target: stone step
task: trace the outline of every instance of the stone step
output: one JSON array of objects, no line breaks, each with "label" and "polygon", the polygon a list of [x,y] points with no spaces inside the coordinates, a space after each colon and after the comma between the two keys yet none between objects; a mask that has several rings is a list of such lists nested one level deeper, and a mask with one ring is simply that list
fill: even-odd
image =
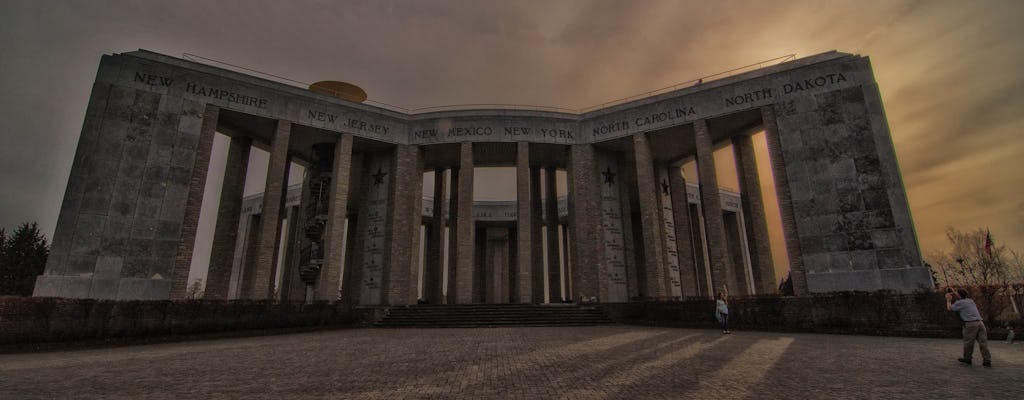
[{"label": "stone step", "polygon": [[466,315],[486,315],[490,314],[503,315],[548,315],[553,316],[579,314],[590,315],[600,315],[600,312],[593,313],[589,312],[571,312],[567,313],[551,312],[512,311],[507,312],[499,311],[485,311],[463,312],[437,312],[435,311],[427,312],[402,311],[389,314],[394,316],[413,315]]},{"label": "stone step", "polygon": [[388,309],[382,319],[373,325],[380,327],[476,327],[499,326],[575,326],[608,324],[612,323],[601,310],[595,307],[574,305],[472,304],[474,305],[422,305],[393,307]]},{"label": "stone step", "polygon": [[441,317],[431,316],[389,316],[381,320],[390,322],[397,321],[435,321],[439,322],[478,321],[555,321],[602,321],[607,319],[600,315],[568,315],[553,317],[541,317],[526,315],[512,315],[508,316],[496,315],[483,316],[477,315],[468,315],[464,316],[445,316]]},{"label": "stone step", "polygon": [[393,319],[398,318],[556,318],[579,317],[604,317],[599,313],[530,313],[526,312],[506,313],[499,312],[477,313],[424,313],[423,314],[402,312],[402,313],[389,314],[388,317]]}]

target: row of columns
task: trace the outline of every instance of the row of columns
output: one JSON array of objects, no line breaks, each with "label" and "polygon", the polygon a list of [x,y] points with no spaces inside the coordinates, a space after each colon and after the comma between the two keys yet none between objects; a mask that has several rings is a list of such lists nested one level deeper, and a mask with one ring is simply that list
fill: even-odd
[{"label": "row of columns", "polygon": [[[545,256],[541,267],[531,263],[529,267],[533,275],[546,272],[537,286],[532,282],[522,285],[515,269],[520,265],[516,260],[517,245],[513,240],[515,230],[506,223],[485,223],[477,225],[477,248],[478,262],[476,270],[480,277],[474,290],[473,302],[496,303],[556,303],[564,301],[571,289],[567,274],[570,265],[567,256],[568,238],[565,234],[567,227],[564,223],[546,227],[545,237],[550,236],[556,238],[555,249],[551,253],[547,240],[531,243],[531,249],[542,251]],[[520,291],[541,292],[541,299],[524,296]],[[547,258],[549,254],[554,258]]]},{"label": "row of columns", "polygon": [[[742,266],[734,265],[725,245],[727,237],[714,166],[712,140],[706,120],[693,121],[703,219],[712,287],[701,289],[701,272],[695,260],[685,180],[678,165],[654,161],[646,132],[633,135],[634,181],[639,194],[640,223],[643,266],[631,273],[640,296],[651,298],[708,295],[723,291],[766,293],[773,291],[775,286],[759,180],[750,136],[742,135],[732,138],[741,190],[747,237],[751,243],[752,280],[747,278]],[[517,224],[513,301],[524,303],[561,300],[564,286],[568,297],[575,299],[581,295],[607,298],[608,265],[604,257],[597,148],[590,144],[570,145],[567,172],[569,203],[568,230],[559,236],[555,167],[531,167],[530,143],[521,142],[516,144]],[[423,298],[441,303],[445,260],[449,260],[447,303],[473,303],[476,267],[473,212],[473,143],[459,143],[459,163],[447,170],[453,187],[449,188],[442,169],[435,169],[434,223],[430,226],[425,254]],[[388,195],[387,249],[383,249],[387,267],[379,303],[408,304],[416,301],[423,160],[419,145],[396,145],[390,169],[393,184]],[[335,146],[325,236],[324,256],[313,298],[334,301],[343,298],[339,286],[345,264],[346,283],[341,290],[360,290],[361,259],[343,256],[347,247],[333,244],[362,240],[367,228],[366,215],[356,215],[355,233],[349,233],[348,211],[351,200],[362,210],[361,199],[351,199],[350,194],[366,192],[349,184],[367,180],[350,176],[353,164],[363,161],[353,155],[353,136],[341,133]],[[273,294],[290,158],[288,151],[292,124],[279,120],[273,136],[263,199],[263,209],[255,246],[255,268],[241,287],[240,298],[265,299]],[[206,296],[213,299],[227,299],[242,193],[251,139],[237,136],[231,140],[213,242]],[[766,106],[762,111],[795,287],[799,292],[806,289],[778,134],[772,109]],[[449,193],[450,223],[445,227],[443,214],[445,193]],[[545,294],[543,269],[544,260],[550,260]],[[575,267],[567,271],[562,257],[571,258]],[[541,173],[548,183],[541,194]],[[293,222],[290,232],[297,232],[302,228]],[[541,226],[549,226],[548,235],[542,235]],[[303,218],[293,214],[292,222]]]},{"label": "row of columns", "polygon": [[[706,120],[693,121],[702,219],[700,226],[709,267],[706,278],[694,255],[701,250],[694,248],[687,198],[685,177],[679,172],[680,164],[665,165],[653,162],[647,133],[633,134],[635,181],[640,212],[642,264],[632,275],[640,280],[636,289],[630,284],[630,293],[649,298],[688,296],[712,296],[722,291],[742,294],[775,292],[776,288],[764,207],[751,135],[735,135],[732,140],[742,199],[741,225],[745,231],[741,239],[745,258],[749,246],[750,271],[731,257],[727,245],[727,232],[714,163],[712,138]],[[570,221],[576,241],[571,253],[580,263],[573,276],[579,283],[577,292],[608,297],[606,286],[594,278],[607,276],[608,260],[603,260],[601,231],[587,221],[600,220],[600,193],[592,189],[599,187],[595,149],[588,145],[574,145],[570,152]],[[806,293],[806,283],[799,251],[783,156],[772,107],[764,107],[762,112],[773,174],[776,183],[794,286],[798,294]],[[629,215],[623,215],[623,224],[626,231],[631,224]],[[669,219],[664,231],[659,228],[663,219]],[[710,281],[710,286],[701,284],[704,280]],[[663,175],[656,171],[668,171]]]},{"label": "row of columns", "polygon": [[[509,282],[510,294],[513,302],[536,303],[562,300],[563,287],[568,284],[566,266],[561,249],[567,246],[565,233],[560,236],[557,198],[556,167],[530,167],[529,143],[518,143],[517,148],[516,174],[517,178],[516,265],[512,266],[516,282]],[[441,301],[444,286],[449,288],[445,303],[465,303],[481,300],[477,265],[475,221],[472,220],[472,143],[462,143],[460,147],[460,164],[449,169],[435,168],[433,195],[434,216],[428,229],[430,240],[425,251],[423,300],[433,303]],[[443,285],[441,278],[448,263],[454,266],[447,271],[448,283]],[[450,199],[449,218],[444,218],[445,198]],[[541,196],[541,173],[546,181],[544,197]],[[453,187],[449,188],[445,174],[447,170]],[[544,276],[544,265],[548,265],[548,275]],[[447,254],[443,251],[446,242],[449,246]],[[546,234],[542,227],[549,227]]]},{"label": "row of columns", "polygon": [[[744,227],[747,241],[752,242],[750,260],[752,280],[748,282],[745,266],[731,257],[728,250],[726,228],[714,161],[712,141],[706,119],[693,122],[697,169],[699,176],[703,235],[705,239],[712,287],[701,290],[700,266],[695,259],[687,198],[685,178],[679,170],[680,165],[656,165],[652,160],[650,146],[646,132],[633,135],[636,180],[643,232],[644,280],[641,293],[644,297],[655,298],[704,295],[710,296],[720,292],[749,293],[772,293],[775,289],[775,278],[768,237],[764,208],[751,135],[736,135],[732,140],[742,199],[742,214],[748,219],[739,225]],[[671,220],[671,229],[658,230],[661,219]],[[768,135],[777,137],[777,132],[769,128]],[[771,158],[776,159],[781,156],[774,150]],[[654,171],[668,171],[664,176]],[[678,269],[669,266],[675,263]]]},{"label": "row of columns", "polygon": [[[239,288],[239,297],[247,299],[267,299],[273,294],[279,248],[287,183],[291,161],[288,151],[291,127],[288,121],[278,121],[272,141],[263,198],[262,211],[255,238],[255,262],[253,270],[246,274]],[[229,146],[214,232],[207,282],[204,297],[210,299],[226,299],[228,295],[234,258],[245,179],[252,142],[248,137],[240,136],[231,139]],[[209,120],[203,120],[216,126],[216,116]],[[201,172],[206,173],[206,168]]]}]

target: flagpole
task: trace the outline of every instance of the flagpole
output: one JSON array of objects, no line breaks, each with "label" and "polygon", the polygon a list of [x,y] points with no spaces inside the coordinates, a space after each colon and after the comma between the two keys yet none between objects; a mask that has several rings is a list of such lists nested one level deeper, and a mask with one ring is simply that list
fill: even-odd
[{"label": "flagpole", "polygon": [[991,262],[992,254],[992,248],[994,244],[991,235],[990,231],[987,227],[986,230],[986,235],[984,247],[987,254]]}]

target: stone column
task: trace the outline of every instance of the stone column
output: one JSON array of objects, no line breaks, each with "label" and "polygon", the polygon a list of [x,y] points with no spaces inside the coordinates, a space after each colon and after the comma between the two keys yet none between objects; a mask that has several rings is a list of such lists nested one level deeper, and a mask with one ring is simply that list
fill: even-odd
[{"label": "stone column", "polygon": [[508,279],[509,265],[509,229],[500,227],[491,227],[486,230],[485,264],[482,269],[485,276],[486,287],[484,291],[486,295],[484,303],[501,304],[507,303],[509,299],[509,283]]},{"label": "stone column", "polygon": [[546,239],[547,245],[548,285],[549,302],[556,303],[562,301],[562,293],[561,270],[559,258],[558,223],[556,168],[551,165],[545,169],[546,192],[545,207],[546,211],[545,220],[545,224],[547,231],[547,235]]},{"label": "stone column", "polygon": [[[624,158],[616,162],[621,164],[613,178],[618,189],[616,201],[610,201],[620,210],[618,218],[611,218],[604,221],[605,224],[618,220],[621,228],[620,241],[609,236],[616,236],[611,230],[603,233],[602,245],[606,250],[605,265],[609,271],[613,268],[615,263],[612,257],[621,257],[626,276],[627,299],[640,297],[643,292],[645,271],[643,265],[643,243],[638,243],[635,237],[637,226],[641,221],[634,218],[633,211],[639,206],[633,202],[634,193],[638,193],[636,174],[631,172],[636,170],[635,160]],[[608,245],[613,245],[620,242],[621,250],[618,255],[608,257],[607,252],[612,250],[607,250]],[[609,171],[599,165],[598,169],[602,174],[602,180]],[[607,207],[606,200],[602,198],[602,207]],[[607,186],[609,182],[602,182],[602,187]],[[610,211],[603,209],[602,215]]]},{"label": "stone column", "polygon": [[219,204],[204,295],[204,299],[221,300],[227,299],[228,288],[236,244],[242,200],[244,196],[244,186],[251,143],[251,138],[239,136],[231,139],[229,146]]},{"label": "stone column", "polygon": [[350,177],[350,195],[349,203],[356,212],[354,216],[350,216],[349,228],[352,233],[348,234],[345,267],[343,271],[341,295],[341,301],[346,301],[354,305],[360,304],[363,288],[363,271],[364,249],[367,227],[367,198],[370,184],[364,177],[366,173],[364,163],[365,159],[372,158],[359,153],[354,153],[352,157]]},{"label": "stone column", "polygon": [[[306,285],[302,281],[299,272],[299,268],[301,260],[300,253],[304,236],[301,231],[304,226],[302,222],[304,219],[301,205],[288,207],[288,242],[286,248],[285,263],[280,292],[280,300],[285,301],[302,301],[306,298],[305,293]],[[304,188],[300,191],[301,197],[300,204],[311,196],[305,195]]]},{"label": "stone column", "polygon": [[184,216],[181,227],[181,233],[171,277],[170,299],[180,299],[185,297],[187,291],[189,270],[190,270],[196,233],[200,214],[214,136],[219,117],[219,107],[207,104],[204,111],[201,130],[196,150],[186,203]]},{"label": "stone column", "polygon": [[447,257],[448,261],[446,267],[448,271],[446,300],[446,304],[457,304],[456,287],[456,283],[459,279],[457,270],[455,267],[455,260],[458,253],[458,245],[459,243],[457,226],[460,217],[458,204],[459,200],[459,177],[461,168],[454,168],[450,170],[450,182],[453,187],[450,193],[449,202],[449,219],[447,223],[448,229],[448,248]]},{"label": "stone column", "polygon": [[771,252],[764,206],[752,139],[750,135],[741,135],[733,138],[734,155],[741,194],[742,208],[748,245],[752,253],[750,258],[755,291],[759,294],[773,293],[777,290],[773,262],[771,256]]},{"label": "stone column", "polygon": [[[457,188],[458,194],[457,202],[458,218],[455,225],[457,245],[457,250],[455,254],[455,270],[457,278],[454,288],[456,293],[456,303],[461,304],[472,303],[473,286],[476,280],[474,273],[474,250],[475,245],[473,211],[473,182],[474,172],[473,143],[464,141],[460,146],[460,169]],[[449,291],[454,287],[449,286]]]},{"label": "stone column", "polygon": [[516,301],[520,303],[531,303],[533,299],[533,269],[532,226],[533,220],[531,202],[533,195],[533,187],[531,183],[529,143],[520,141],[517,145],[516,178],[517,194],[517,284]]},{"label": "stone column", "polygon": [[249,213],[245,213],[240,216],[240,223],[236,234],[237,238],[232,266],[230,281],[226,298],[229,299],[236,299],[240,298],[241,289],[245,271],[245,258],[248,253],[250,236],[251,224],[253,220],[253,215]]},{"label": "stone column", "polygon": [[570,251],[569,228],[567,224],[561,224],[562,240],[562,255],[563,267],[565,282],[565,293],[567,299],[571,299],[572,287],[572,270],[570,260]]},{"label": "stone column", "polygon": [[362,272],[359,305],[380,305],[386,303],[387,285],[390,270],[392,235],[394,211],[390,208],[394,201],[392,194],[394,185],[394,153],[379,152],[371,154],[367,154],[363,179],[366,179],[365,201],[360,214],[365,221],[364,230],[356,234],[363,237],[361,266]]},{"label": "stone column", "polygon": [[411,170],[408,175],[408,179],[402,187],[407,196],[408,218],[408,226],[410,239],[408,264],[409,278],[408,290],[406,301],[410,304],[415,304],[419,298],[419,283],[422,257],[425,257],[422,241],[426,239],[421,235],[423,224],[423,181],[424,165],[423,149],[417,145],[412,145],[406,150],[409,158],[407,167],[411,166]]},{"label": "stone column", "polygon": [[698,292],[708,297],[715,297],[713,283],[711,277],[711,270],[710,259],[707,241],[707,234],[705,222],[702,212],[703,208],[699,203],[691,214],[691,219],[695,216],[697,220],[697,227],[698,231],[694,235],[695,241],[694,246],[698,248],[695,252],[699,259],[695,261],[697,265],[696,266]]},{"label": "stone column", "polygon": [[733,275],[733,266],[727,250],[724,222],[713,156],[713,149],[709,131],[706,120],[696,120],[694,125],[701,198],[710,260],[713,287],[712,296],[716,295],[726,287],[730,289],[737,288]]},{"label": "stone column", "polygon": [[535,167],[530,169],[530,207],[532,208],[531,217],[531,240],[533,271],[531,275],[533,279],[532,285],[535,290],[532,291],[532,303],[537,304],[545,303],[546,289],[545,281],[546,277],[545,273],[544,264],[546,255],[544,251],[543,230],[543,211],[541,179],[541,171],[540,167]]},{"label": "stone column", "polygon": [[748,275],[750,270],[749,265],[750,257],[749,248],[746,244],[745,239],[745,229],[742,225],[742,217],[740,208],[736,206],[737,212],[727,211],[723,211],[723,222],[726,228],[727,251],[729,255],[732,266],[732,280],[729,287],[731,295],[749,295],[755,293],[752,276]]},{"label": "stone column", "polygon": [[498,283],[496,279],[495,256],[497,255],[495,250],[496,244],[493,237],[498,228],[491,226],[484,226],[475,233],[482,236],[482,240],[477,240],[477,245],[475,249],[477,258],[476,272],[479,282],[474,288],[474,296],[480,303],[491,304],[496,303],[495,291],[498,287]]},{"label": "stone column", "polygon": [[445,218],[444,212],[447,183],[445,179],[445,169],[436,167],[434,175],[433,202],[432,207],[433,212],[432,223],[429,228],[425,267],[424,268],[424,291],[423,296],[430,304],[442,304],[443,284],[443,250],[445,246],[444,236]]},{"label": "stone column", "polygon": [[666,286],[667,278],[667,264],[665,260],[663,237],[660,232],[661,223],[657,200],[659,196],[658,188],[654,185],[657,181],[653,168],[653,161],[646,133],[641,132],[633,135],[634,150],[636,166],[636,176],[638,192],[638,198],[641,211],[641,224],[643,239],[645,265],[642,266],[644,279],[641,283],[643,296],[659,298],[667,296]]},{"label": "stone column", "polygon": [[790,274],[792,281],[795,295],[804,295],[808,293],[806,274],[797,232],[796,222],[786,168],[775,114],[772,106],[761,107],[762,122],[764,126],[768,151],[774,179],[787,253],[790,265]]},{"label": "stone column", "polygon": [[487,299],[484,294],[487,287],[487,234],[488,226],[483,226],[481,230],[474,230],[474,256],[473,271],[474,282],[472,286],[472,303],[486,303]]},{"label": "stone column", "polygon": [[389,214],[388,232],[390,236],[384,294],[386,304],[394,305],[415,304],[417,297],[416,277],[418,272],[419,228],[422,221],[421,211],[422,193],[422,168],[420,158],[420,149],[418,145],[397,145],[395,152],[395,160],[393,164],[393,186],[390,194],[391,202],[391,210]]},{"label": "stone column", "polygon": [[689,214],[690,208],[687,198],[686,182],[679,165],[669,165],[668,182],[670,189],[677,248],[680,267],[680,276],[682,296],[698,296],[698,289],[696,267]]},{"label": "stone column", "polygon": [[658,163],[655,171],[657,178],[656,183],[658,210],[658,216],[661,228],[660,232],[663,239],[665,261],[666,265],[666,295],[675,298],[680,298],[682,294],[679,255],[675,224],[675,216],[668,177],[671,167],[666,164]]},{"label": "stone column", "polygon": [[345,220],[347,212],[352,154],[352,135],[341,133],[339,139],[334,148],[333,165],[329,193],[327,222],[325,227],[324,252],[324,261],[316,285],[316,299],[337,302],[340,298],[340,282],[344,261],[341,256],[344,252],[342,247],[345,234]]},{"label": "stone column", "polygon": [[264,222],[261,214],[248,215],[249,221],[247,224],[248,228],[247,237],[245,240],[244,254],[241,261],[240,280],[238,287],[238,299],[247,299],[249,288],[253,285],[253,281],[258,265],[259,236]]},{"label": "stone column", "polygon": [[[361,207],[355,222],[350,224],[354,230],[349,241],[351,242],[349,255],[347,257],[347,264],[349,267],[344,271],[341,295],[341,301],[347,301],[354,305],[360,305],[363,291],[364,259],[367,223],[367,214],[364,207]],[[356,196],[361,200],[365,200],[365,192],[361,192]],[[360,202],[365,205],[365,201]]]},{"label": "stone column", "polygon": [[263,200],[263,207],[261,215],[262,224],[260,228],[257,251],[257,264],[252,283],[243,297],[249,299],[267,299],[271,298],[274,279],[274,268],[278,254],[278,247],[281,224],[281,213],[285,199],[289,165],[288,152],[291,127],[291,122],[279,120],[271,147]]},{"label": "stone column", "polygon": [[571,252],[573,292],[571,297],[578,300],[581,295],[589,297],[594,295],[605,298],[608,290],[599,283],[605,277],[599,276],[599,263],[603,262],[603,248],[599,247],[601,243],[601,204],[594,146],[587,144],[571,145],[570,152],[570,162],[568,168],[569,204],[569,226],[573,244]]}]

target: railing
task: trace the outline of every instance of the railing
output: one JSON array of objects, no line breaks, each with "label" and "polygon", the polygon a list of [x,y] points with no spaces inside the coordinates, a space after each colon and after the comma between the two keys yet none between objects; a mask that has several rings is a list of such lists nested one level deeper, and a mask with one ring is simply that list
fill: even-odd
[{"label": "railing", "polygon": [[579,110],[569,108],[565,108],[553,106],[531,105],[494,103],[482,103],[478,104],[460,104],[436,106],[412,109],[401,108],[410,114],[417,114],[429,112],[456,110],[485,109],[506,109],[521,110],[544,111],[571,113],[578,113]]},{"label": "railing", "polygon": [[771,65],[779,64],[796,59],[796,54],[789,54],[784,56],[778,57],[752,64],[705,76],[658,89],[615,100],[583,108],[577,111],[583,113],[606,107],[625,103],[635,100],[672,91],[682,87],[699,85],[712,80],[725,78],[733,75],[758,69]]},{"label": "railing", "polygon": [[272,78],[280,83],[297,84],[302,85],[301,88],[308,89],[310,84],[284,77],[267,73],[253,69],[217,60],[212,59],[189,53],[183,53],[182,58],[186,60],[195,62],[199,60],[207,61],[213,63],[258,74],[263,76]]},{"label": "railing", "polygon": [[[491,103],[442,105],[411,109],[387,103],[367,99],[364,103],[382,108],[407,114],[418,114],[441,111],[484,109],[503,109],[541,111],[581,114],[603,108],[626,103],[635,100],[669,92],[688,86],[695,86],[711,81],[762,68],[767,66],[780,64],[796,59],[796,54],[790,54],[709,75],[646,92],[578,109],[553,106]],[[263,76],[277,82],[308,89],[311,84],[245,67],[188,53],[183,53],[182,58],[191,61],[211,65],[215,64]],[[340,93],[327,89],[317,89],[330,94],[340,95]]]}]

